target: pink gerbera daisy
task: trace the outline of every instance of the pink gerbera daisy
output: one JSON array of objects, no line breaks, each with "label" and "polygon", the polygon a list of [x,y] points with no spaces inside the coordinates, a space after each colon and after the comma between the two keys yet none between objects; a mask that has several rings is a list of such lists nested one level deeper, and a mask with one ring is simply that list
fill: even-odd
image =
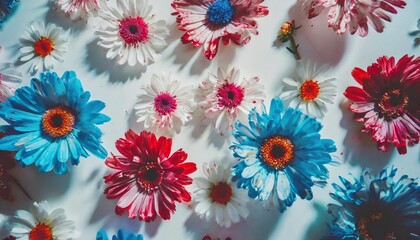
[{"label": "pink gerbera daisy", "polygon": [[378,150],[387,151],[390,143],[395,146],[400,154],[407,153],[406,142],[410,144],[417,144],[419,140],[420,130],[420,58],[412,56],[404,55],[396,64],[394,57],[388,57],[384,56],[377,59],[377,62],[368,67],[366,71],[356,67],[352,72],[353,76],[358,83],[362,85],[362,88],[351,86],[346,89],[344,95],[353,102],[348,108],[355,113],[354,118],[357,121],[364,122],[363,132],[371,133],[372,137],[377,142]]},{"label": "pink gerbera daisy", "polygon": [[384,26],[383,20],[391,22],[391,18],[387,13],[397,14],[397,10],[393,7],[403,8],[407,4],[402,0],[333,0],[335,1],[327,0],[305,0],[302,7],[307,10],[309,19],[316,17],[325,9],[329,9],[328,16],[328,24],[336,33],[341,35],[348,30],[352,34],[356,33],[364,38],[368,33],[368,23],[378,32],[383,32]]},{"label": "pink gerbera daisy", "polygon": [[148,222],[154,220],[158,216],[165,220],[170,219],[170,215],[176,211],[175,202],[190,202],[191,196],[184,186],[192,184],[192,180],[188,175],[196,171],[196,164],[191,162],[185,162],[188,155],[181,148],[171,155],[170,154],[172,143],[172,139],[163,137],[158,138],[152,133],[143,131],[139,135],[130,129],[125,135],[125,139],[122,138],[116,141],[116,148],[123,155],[113,155],[105,160],[106,166],[119,171],[104,177],[105,183],[111,185],[105,189],[105,193],[108,199],[119,199],[115,211],[119,216],[128,211],[128,218],[139,218],[139,220]]},{"label": "pink gerbera daisy", "polygon": [[265,0],[173,0],[172,7],[177,11],[171,14],[176,15],[179,29],[186,32],[181,38],[183,44],[191,43],[194,47],[198,47],[204,44],[204,55],[210,60],[214,58],[217,52],[220,39],[222,39],[223,44],[227,45],[231,41],[238,45],[244,45],[248,43],[251,37],[250,34],[258,34],[258,25],[254,18],[262,17],[268,14],[268,7],[259,5]]},{"label": "pink gerbera daisy", "polygon": [[214,119],[213,124],[217,131],[222,135],[226,134],[233,129],[233,123],[241,117],[246,117],[249,112],[252,108],[259,108],[265,97],[264,86],[259,82],[260,78],[256,76],[248,78],[242,77],[241,79],[239,69],[233,68],[227,72],[225,68],[218,68],[217,75],[210,74],[208,78],[199,85],[199,97],[200,99],[198,105],[202,107],[205,111],[204,115],[205,117],[204,121]]}]

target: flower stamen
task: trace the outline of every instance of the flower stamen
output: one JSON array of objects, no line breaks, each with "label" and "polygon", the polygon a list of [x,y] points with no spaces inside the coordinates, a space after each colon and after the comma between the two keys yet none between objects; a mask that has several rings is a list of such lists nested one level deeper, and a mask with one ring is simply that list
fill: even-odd
[{"label": "flower stamen", "polygon": [[62,137],[68,135],[72,131],[75,124],[75,116],[72,110],[62,106],[57,106],[59,107],[52,108],[48,110],[43,114],[42,119],[42,123],[41,123],[43,131],[53,137]]},{"label": "flower stamen", "polygon": [[53,240],[53,235],[52,228],[48,225],[44,223],[39,223],[30,231],[29,236],[29,240]]},{"label": "flower stamen", "polygon": [[52,40],[48,38],[41,36],[34,44],[34,50],[36,54],[42,57],[45,57],[51,54],[51,53],[54,49],[54,46]]},{"label": "flower stamen", "polygon": [[276,135],[272,137],[265,139],[260,149],[260,153],[263,160],[267,165],[277,170],[282,169],[293,159],[294,153],[294,147],[290,140],[281,136]]},{"label": "flower stamen", "polygon": [[314,100],[318,96],[320,92],[320,88],[318,82],[313,80],[306,80],[302,85],[300,88],[300,92],[301,98],[305,101],[310,101]]}]

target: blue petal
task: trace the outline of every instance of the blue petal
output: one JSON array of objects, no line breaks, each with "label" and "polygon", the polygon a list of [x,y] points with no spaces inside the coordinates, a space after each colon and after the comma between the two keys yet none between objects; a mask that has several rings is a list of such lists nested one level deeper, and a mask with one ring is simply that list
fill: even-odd
[{"label": "blue petal", "polygon": [[109,239],[105,231],[106,230],[101,229],[97,234],[96,236],[96,240],[109,240]]}]

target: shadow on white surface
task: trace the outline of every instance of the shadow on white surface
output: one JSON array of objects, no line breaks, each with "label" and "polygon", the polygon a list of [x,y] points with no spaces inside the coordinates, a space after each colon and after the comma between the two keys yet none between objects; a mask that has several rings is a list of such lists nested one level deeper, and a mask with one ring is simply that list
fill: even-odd
[{"label": "shadow on white surface", "polygon": [[61,27],[65,30],[70,31],[70,35],[73,37],[77,37],[81,33],[87,29],[87,20],[83,20],[73,21],[71,19],[58,9],[56,9],[56,5],[52,2],[48,3],[48,11],[45,16],[45,22],[48,23],[53,23],[60,27]]},{"label": "shadow on white surface", "polygon": [[347,37],[346,33],[340,36],[334,32],[331,28],[328,28],[327,17],[326,19],[327,12],[326,10],[318,16],[310,20],[308,19],[307,15],[301,7],[301,1],[297,1],[288,12],[289,18],[290,21],[294,19],[297,26],[302,25],[302,27],[296,31],[295,39],[298,45],[299,43],[299,51],[303,58],[315,59],[318,64],[328,64],[334,66],[338,65],[342,58],[345,52]]},{"label": "shadow on white surface", "polygon": [[248,205],[248,207],[250,214],[247,219],[233,225],[228,229],[221,227],[213,220],[211,222],[207,222],[203,219],[199,218],[195,213],[191,213],[191,214],[185,223],[185,226],[190,235],[190,239],[201,239],[208,234],[213,239],[219,239],[223,240],[229,237],[232,239],[249,240],[255,240],[255,233],[258,232],[258,239],[264,240],[269,238],[276,227],[282,219],[282,215],[273,207],[269,209],[264,209],[262,203],[255,201],[251,201]]},{"label": "shadow on white surface", "polygon": [[343,143],[343,154],[344,162],[347,162],[354,166],[360,165],[362,169],[367,168],[371,168],[374,172],[378,172],[386,166],[390,161],[396,148],[392,147],[386,152],[384,152],[377,150],[376,142],[372,138],[370,132],[369,134],[361,132],[362,124],[354,121],[353,118],[354,113],[347,109],[350,103],[345,99],[340,103],[340,107],[343,113],[343,115],[340,121],[340,126],[346,129],[346,134]]},{"label": "shadow on white surface", "polygon": [[328,215],[327,208],[327,206],[321,202],[315,201],[313,201],[312,204],[316,212],[316,215],[312,223],[308,226],[304,239],[309,240],[320,239],[326,235],[328,230],[328,228],[327,224],[331,219],[330,215]]},{"label": "shadow on white surface", "polygon": [[106,50],[98,45],[97,44],[98,40],[94,40],[87,44],[86,48],[87,50],[86,55],[86,62],[89,67],[89,71],[94,71],[96,75],[104,74],[108,75],[108,81],[115,84],[118,83],[124,83],[141,77],[144,72],[145,72],[147,67],[138,64],[132,67],[128,66],[127,64],[121,65],[117,64],[115,59],[106,59]]}]

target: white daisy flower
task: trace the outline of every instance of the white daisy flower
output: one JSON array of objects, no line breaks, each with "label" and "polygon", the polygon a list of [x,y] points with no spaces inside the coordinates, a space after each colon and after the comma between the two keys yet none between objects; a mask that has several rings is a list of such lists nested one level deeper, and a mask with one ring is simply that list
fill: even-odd
[{"label": "white daisy flower", "polygon": [[152,6],[148,4],[147,0],[117,0],[116,8],[109,6],[99,11],[99,17],[104,20],[107,24],[94,33],[100,38],[99,45],[109,50],[106,55],[107,58],[112,59],[117,58],[117,63],[121,65],[127,62],[131,67],[138,63],[145,66],[149,65],[155,62],[159,52],[163,50],[167,45],[165,39],[170,35],[164,20],[155,21],[155,15],[151,14]]},{"label": "white daisy flower", "polygon": [[240,71],[234,67],[228,72],[222,68],[218,68],[217,75],[210,74],[208,79],[202,82],[199,87],[200,92],[199,94],[200,100],[198,104],[205,110],[205,119],[212,119],[216,118],[214,125],[218,132],[222,135],[233,129],[233,124],[239,117],[247,115],[252,108],[259,107],[265,98],[264,87],[259,81],[259,77],[245,78],[240,78]]},{"label": "white daisy flower", "polygon": [[212,162],[202,164],[205,177],[198,177],[193,180],[195,189],[192,194],[193,199],[194,211],[202,218],[207,220],[205,221],[215,220],[220,226],[228,228],[230,227],[232,223],[238,223],[242,218],[245,219],[249,216],[249,212],[246,205],[249,200],[246,190],[235,187],[237,185],[231,181],[231,167],[234,165],[230,162],[224,161],[210,161]]},{"label": "white daisy flower", "polygon": [[144,127],[147,129],[152,129],[158,134],[171,136],[174,132],[179,133],[182,125],[192,119],[194,108],[193,94],[191,94],[191,87],[187,86],[181,86],[181,83],[171,74],[153,74],[151,81],[151,85],[145,86],[141,88],[142,92],[138,96],[138,101],[134,107],[138,116],[137,122],[144,122]]},{"label": "white daisy flower", "polygon": [[78,231],[75,230],[75,222],[68,220],[63,209],[59,208],[49,212],[48,203],[44,201],[39,203],[34,203],[30,212],[23,210],[18,210],[15,216],[10,220],[12,228],[11,235],[18,239],[31,240],[44,240],[48,239],[61,240],[77,239],[80,235]]},{"label": "white daisy flower", "polygon": [[25,33],[20,39],[20,41],[24,46],[20,49],[21,55],[19,59],[22,62],[26,62],[31,61],[30,73],[35,74],[39,70],[43,71],[42,66],[48,71],[52,69],[57,61],[62,62],[64,61],[64,55],[67,51],[67,41],[68,39],[67,32],[53,24],[49,24],[46,26],[40,22],[35,22],[27,29]]},{"label": "white daisy flower", "polygon": [[324,65],[320,67],[310,61],[303,60],[299,60],[297,64],[296,70],[292,78],[284,78],[282,81],[294,89],[285,91],[280,94],[280,98],[287,100],[292,99],[290,103],[290,107],[295,108],[299,108],[307,114],[317,118],[323,118],[327,110],[326,103],[332,104],[337,93],[336,85],[335,84],[336,78],[328,75],[329,66]]},{"label": "white daisy flower", "polygon": [[[13,95],[15,91],[17,86],[21,83],[22,74],[14,69],[14,65],[11,63],[2,63],[4,64],[0,64],[0,102],[4,102],[9,97]],[[1,51],[1,46],[0,48],[0,53]]]},{"label": "white daisy flower", "polygon": [[95,15],[99,9],[101,0],[51,0],[61,11],[70,16],[70,18],[74,21],[81,19],[86,19],[90,14]]}]

